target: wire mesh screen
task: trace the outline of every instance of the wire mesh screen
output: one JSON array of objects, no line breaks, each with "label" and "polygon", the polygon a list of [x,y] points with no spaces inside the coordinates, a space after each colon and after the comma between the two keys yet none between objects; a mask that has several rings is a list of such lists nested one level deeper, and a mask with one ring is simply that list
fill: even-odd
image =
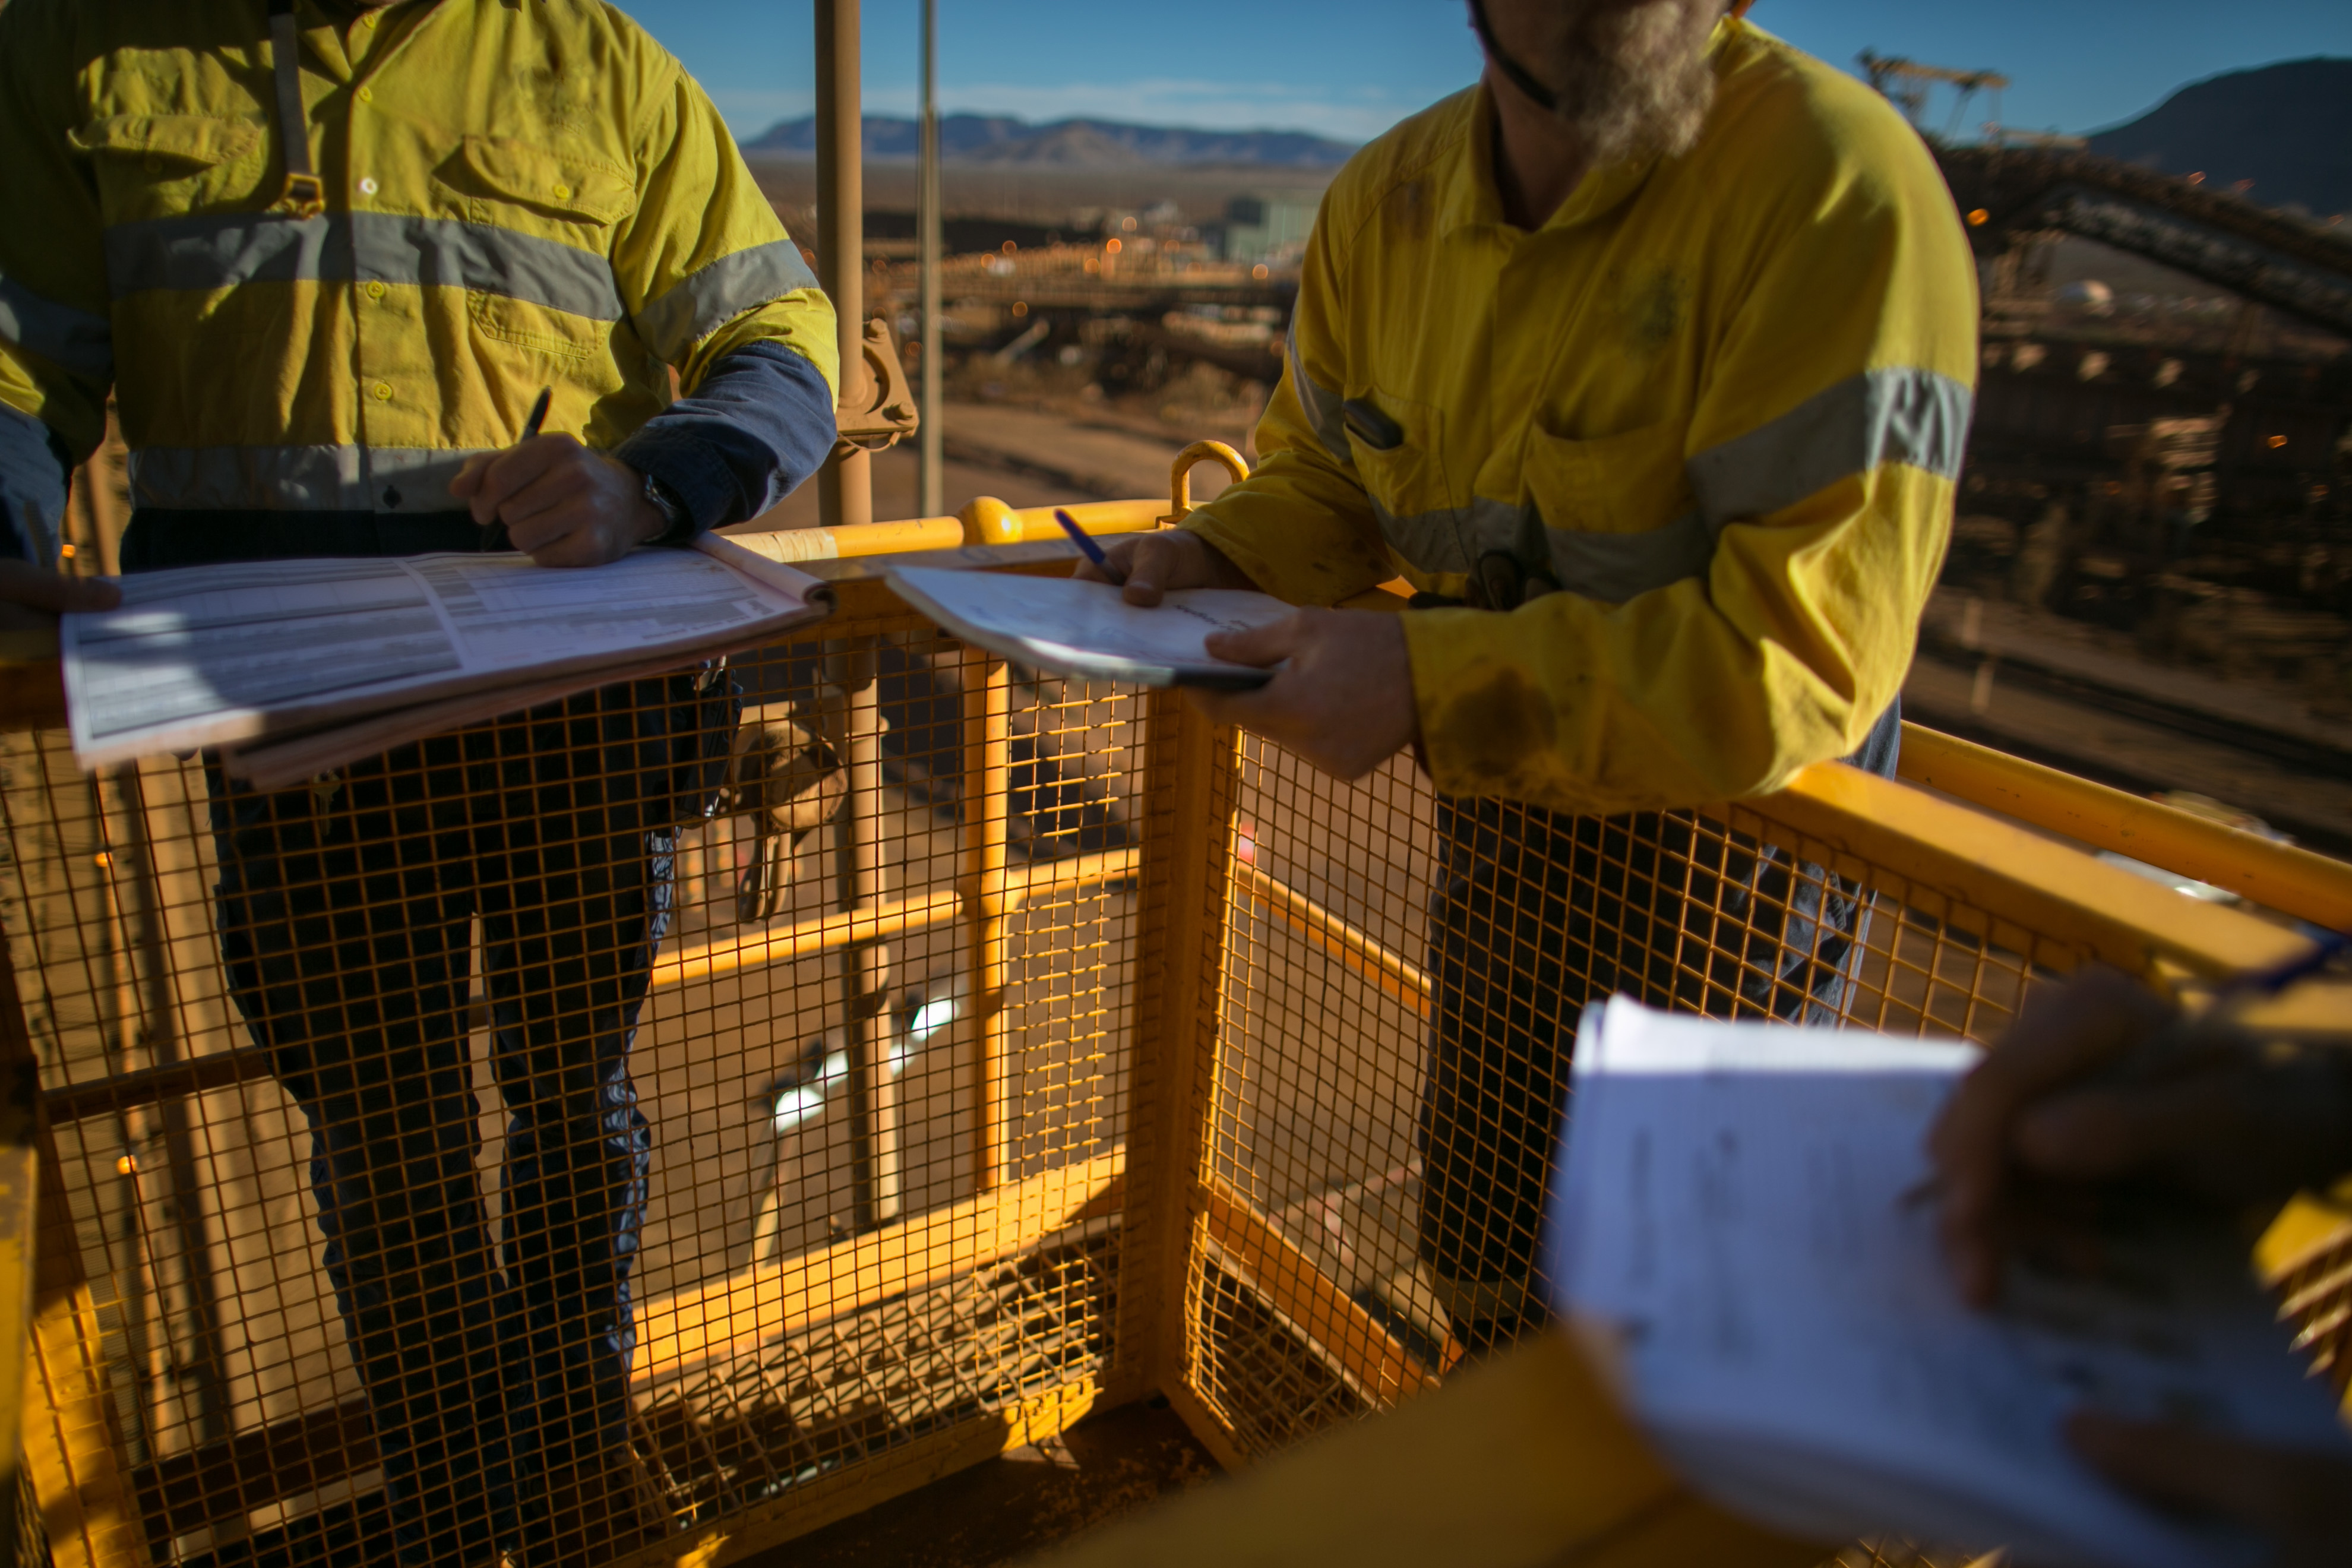
[{"label": "wire mesh screen", "polygon": [[1188,1377],[1244,1453],[1262,1451],[1412,1392],[1467,1352],[1509,1341],[1543,1319],[1537,1237],[1574,1033],[1584,1005],[1620,992],[1664,1008],[1985,1039],[1997,1036],[2037,977],[2074,967],[2081,955],[2007,921],[1800,839],[1753,810],[1597,819],[1494,802],[1440,799],[1407,758],[1353,785],[1337,784],[1275,748],[1244,738],[1230,784],[1232,888],[1213,904],[1209,945],[1222,973],[1202,1178],[1207,1225],[1188,1280]]},{"label": "wire mesh screen", "polygon": [[1133,699],[1007,672],[905,620],[844,623],[716,671],[632,683],[390,752],[283,791],[255,793],[213,755],[79,773],[59,733],[0,737],[0,910],[54,1137],[47,1263],[69,1304],[45,1320],[34,1394],[50,1402],[51,1531],[61,1562],[590,1563],[749,1510],[775,1521],[904,1486],[976,1423],[1059,1425],[1114,1366],[1137,825]]}]

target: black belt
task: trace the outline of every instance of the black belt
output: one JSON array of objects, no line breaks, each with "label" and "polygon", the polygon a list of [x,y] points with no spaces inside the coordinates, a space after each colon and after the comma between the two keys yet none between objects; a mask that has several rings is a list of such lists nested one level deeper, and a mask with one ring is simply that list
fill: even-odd
[{"label": "black belt", "polygon": [[121,540],[120,557],[125,574],[178,566],[254,560],[330,557],[378,557],[458,552],[479,552],[482,531],[465,510],[404,515],[341,510],[192,510],[143,507],[135,513]]}]

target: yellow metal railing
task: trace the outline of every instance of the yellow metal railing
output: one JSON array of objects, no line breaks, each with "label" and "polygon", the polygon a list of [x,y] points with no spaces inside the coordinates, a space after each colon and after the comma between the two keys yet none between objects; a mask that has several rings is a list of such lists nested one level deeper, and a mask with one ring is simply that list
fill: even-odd
[{"label": "yellow metal railing", "polygon": [[[631,1561],[723,1563],[1067,1424],[1094,1405],[1163,1393],[1217,1456],[1235,1465],[1325,1425],[1383,1407],[1444,1377],[1459,1349],[1412,1291],[1423,1175],[1414,1140],[1431,1029],[1449,982],[1433,954],[1438,802],[1407,761],[1341,786],[1256,741],[1214,729],[1179,697],[1046,679],[939,639],[860,558],[982,546],[1020,571],[1067,570],[1050,513],[978,501],[960,517],[746,541],[834,578],[835,619],[742,665],[760,712],[828,709],[846,805],[772,918],[744,920],[732,892],[745,832],[728,817],[688,833],[678,853],[677,921],[651,967],[634,1061],[658,1149],[636,1314],[631,1445],[662,1534]],[[320,1277],[298,1117],[223,980],[210,889],[218,873],[200,770],[167,760],[86,779],[62,750],[54,670],[14,665],[0,794],[10,855],[0,913],[16,998],[0,997],[0,1042],[42,1085],[40,1283],[22,1430],[48,1549],[58,1563],[176,1563],[367,1519],[380,1454]],[[1547,868],[1564,902],[1638,874],[1709,903],[1706,921],[1601,931],[1684,1004],[1739,1011],[1738,967],[1787,936],[1812,893],[1851,910],[1829,1011],[1860,1026],[1993,1038],[2030,987],[2094,958],[2174,987],[2292,956],[2305,942],[2287,917],[2352,924],[2352,869],[1913,728],[1901,781],[1825,763],[1775,795],[1593,833]],[[845,1096],[791,1131],[765,1131],[776,1083],[813,1043],[842,1057]],[[2095,858],[2104,847],[2242,892],[2257,909],[2194,902]],[[2321,1317],[2340,1306],[2340,1258],[2304,1247],[2294,1287]],[[1150,527],[1185,510],[1177,499],[1073,507],[1095,531]],[[901,1003],[917,982],[955,1016],[918,1050]],[[465,1026],[486,1062],[488,1005],[477,997]]]}]

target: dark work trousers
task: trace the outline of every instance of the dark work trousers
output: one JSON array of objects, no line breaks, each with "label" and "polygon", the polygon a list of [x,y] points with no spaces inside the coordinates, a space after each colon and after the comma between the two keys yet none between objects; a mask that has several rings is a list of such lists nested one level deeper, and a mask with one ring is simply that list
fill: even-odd
[{"label": "dark work trousers", "polygon": [[[1823,1021],[1835,1016],[1865,933],[1866,902],[1849,883],[1686,813],[1584,817],[1492,799],[1440,798],[1439,858],[1431,912],[1430,963],[1437,990],[1429,1074],[1423,1109],[1423,1182],[1419,1247],[1458,1334],[1478,1343],[1541,1309],[1529,1289],[1580,1013],[1588,1003],[1622,993],[1654,1007],[1791,1021]],[[1884,775],[1894,772],[1900,713],[1891,708],[1851,762]]]},{"label": "dark work trousers", "polygon": [[[391,752],[293,788],[259,793],[206,768],[218,864],[217,925],[234,1000],[312,1129],[311,1173],[328,1271],[371,1409],[402,1562],[479,1564],[541,1531],[535,1505],[546,1479],[625,1450],[634,1332],[629,1295],[651,1145],[625,1060],[670,907],[675,825],[706,811],[726,756],[738,703],[724,676],[689,674],[625,682]],[[476,1166],[480,1142],[468,1054],[472,921],[480,920],[493,1076],[507,1116],[499,1238],[489,1235]]]}]

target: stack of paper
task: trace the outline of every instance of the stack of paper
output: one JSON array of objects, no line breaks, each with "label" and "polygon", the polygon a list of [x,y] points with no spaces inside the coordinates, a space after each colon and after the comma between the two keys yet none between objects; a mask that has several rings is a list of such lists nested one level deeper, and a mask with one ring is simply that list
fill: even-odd
[{"label": "stack of paper", "polygon": [[289,560],[193,566],[124,576],[118,609],[61,617],[60,647],[75,756],[88,769],[161,752],[226,747],[228,771],[262,787],[279,787],[406,742],[604,685],[749,648],[829,613],[830,595],[814,578],[708,535],[692,551],[645,550],[594,569],[541,569],[523,554],[443,554],[407,558]]},{"label": "stack of paper", "polygon": [[1020,663],[1054,673],[1155,687],[1187,685],[1229,689],[1252,689],[1270,680],[1273,671],[1213,658],[1204,646],[1209,635],[1265,625],[1291,613],[1290,606],[1270,595],[1245,590],[1196,589],[1170,592],[1159,606],[1139,609],[1125,603],[1119,587],[1083,581],[905,567],[889,572],[888,582],[898,595],[961,639]]},{"label": "stack of paper", "polygon": [[1958,1298],[1937,1247],[1921,1142],[1947,1092],[1976,1056],[1969,1046],[1655,1014],[1621,999],[1588,1010],[1579,1037],[1561,1177],[1548,1235],[1558,1307],[1601,1358],[1656,1447],[1695,1488],[1731,1508],[1800,1534],[1833,1541],[1885,1533],[1969,1551],[2008,1545],[2021,1562],[2189,1568],[2260,1560],[2251,1539],[2158,1514],[2105,1483],[2064,1446],[2060,1422],[2081,1405],[2137,1417],[2186,1416],[2265,1444],[2352,1452],[2322,1384],[2308,1381],[2227,1227],[2153,1211],[2101,1239],[2104,1267],[2091,1279],[2014,1266],[1997,1312],[1974,1312]]}]

